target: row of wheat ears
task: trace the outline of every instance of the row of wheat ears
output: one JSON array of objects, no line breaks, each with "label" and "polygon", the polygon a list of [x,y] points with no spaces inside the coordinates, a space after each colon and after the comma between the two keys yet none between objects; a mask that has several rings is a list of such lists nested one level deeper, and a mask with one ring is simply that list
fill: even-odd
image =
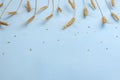
[{"label": "row of wheat ears", "polygon": [[[74,11],[74,15],[73,18],[64,25],[63,29],[65,29],[69,27],[75,23],[76,19],[76,5],[75,0],[68,0],[68,2],[71,7]],[[105,17],[103,13],[97,0],[93,1],[95,0],[90,0],[92,8],[95,9],[98,7],[100,11],[102,18],[102,23],[105,24],[108,22],[107,18]],[[120,19],[115,13],[111,11],[110,5],[112,4],[112,7],[116,6],[115,5],[115,0],[111,0],[111,4],[110,4],[105,0],[105,2],[111,14],[111,15],[115,21],[119,21]],[[9,6],[12,1],[13,0],[10,0],[7,5],[2,12],[0,16],[0,25],[8,26],[8,23],[1,20],[1,19],[4,14],[6,10]],[[37,0],[35,0],[35,8],[33,16],[29,18],[26,22],[26,24],[29,24],[30,23],[35,19],[37,10]],[[84,1],[84,12],[83,10],[84,17],[88,16],[89,12],[86,2],[86,0],[82,0]],[[16,15],[17,14],[19,9],[20,9],[21,3],[22,5],[23,0],[21,0],[16,10],[17,11],[8,12],[8,15]],[[46,20],[46,21],[50,19],[54,16],[54,0],[52,0],[52,13],[44,19]],[[26,9],[29,13],[31,10],[32,10],[30,2],[30,0],[27,0]],[[40,8],[40,10],[41,12],[47,9],[49,6],[50,1],[48,0],[48,4]],[[62,13],[62,8],[60,6],[60,0],[58,0],[58,6],[57,11],[60,13]],[[5,1],[6,0],[2,0],[4,1],[0,4],[0,7],[2,7]]]}]

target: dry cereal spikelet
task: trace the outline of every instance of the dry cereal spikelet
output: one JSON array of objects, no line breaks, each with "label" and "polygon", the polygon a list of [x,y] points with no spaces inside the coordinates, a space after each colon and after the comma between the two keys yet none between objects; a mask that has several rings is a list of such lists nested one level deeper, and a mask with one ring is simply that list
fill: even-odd
[{"label": "dry cereal spikelet", "polygon": [[40,10],[41,12],[47,9],[48,7],[49,6],[44,6],[40,8]]},{"label": "dry cereal spikelet", "polygon": [[71,0],[68,0],[68,2],[73,9],[75,9],[75,5],[72,1],[71,3]]},{"label": "dry cereal spikelet", "polygon": [[104,15],[102,18],[102,23],[105,24],[108,22],[106,17]]},{"label": "dry cereal spikelet", "polygon": [[91,4],[94,9],[96,9],[96,5],[94,1],[95,0],[91,0]]},{"label": "dry cereal spikelet", "polygon": [[31,8],[31,6],[30,1],[27,1],[27,5],[26,8],[29,13],[32,9]]},{"label": "dry cereal spikelet", "polygon": [[115,5],[115,0],[111,0],[111,3],[114,8]]},{"label": "dry cereal spikelet", "polygon": [[1,21],[0,20],[0,25],[8,26],[8,23]]},{"label": "dry cereal spikelet", "polygon": [[62,11],[61,7],[58,7],[58,12],[62,13]]},{"label": "dry cereal spikelet", "polygon": [[111,14],[113,18],[117,21],[119,21],[120,19],[116,14],[112,12]]},{"label": "dry cereal spikelet", "polygon": [[75,17],[73,17],[69,22],[65,24],[63,29],[66,29],[67,28],[73,24],[74,24],[75,20]]},{"label": "dry cereal spikelet", "polygon": [[88,16],[89,11],[88,10],[86,6],[84,9],[84,17]]},{"label": "dry cereal spikelet", "polygon": [[27,24],[32,22],[35,17],[36,16],[33,16],[27,20]]},{"label": "dry cereal spikelet", "polygon": [[53,16],[53,14],[51,14],[44,19],[47,20],[48,20],[52,18]]},{"label": "dry cereal spikelet", "polygon": [[1,3],[0,6],[1,8],[3,5],[3,3]]},{"label": "dry cereal spikelet", "polygon": [[18,13],[15,11],[11,12],[8,12],[8,15],[14,15]]}]

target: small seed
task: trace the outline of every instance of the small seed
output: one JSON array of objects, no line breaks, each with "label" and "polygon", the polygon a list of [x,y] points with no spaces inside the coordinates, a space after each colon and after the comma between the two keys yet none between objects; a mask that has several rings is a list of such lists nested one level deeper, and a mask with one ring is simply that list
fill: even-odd
[{"label": "small seed", "polygon": [[65,29],[72,25],[75,21],[75,17],[74,17],[66,24],[65,24],[63,29]]},{"label": "small seed", "polygon": [[40,8],[40,10],[41,12],[47,9],[48,7],[49,6],[44,6]]},{"label": "small seed", "polygon": [[94,9],[96,9],[96,5],[94,1],[95,0],[91,0],[91,4]]},{"label": "small seed", "polygon": [[44,19],[47,20],[48,20],[52,18],[53,16],[53,14],[51,14]]},{"label": "small seed", "polygon": [[102,18],[102,23],[104,24],[108,22],[106,17],[104,15]]},{"label": "small seed", "polygon": [[116,14],[112,12],[111,14],[113,18],[117,21],[119,21],[120,19]]},{"label": "small seed", "polygon": [[0,25],[8,26],[8,23],[1,21],[0,20]]}]

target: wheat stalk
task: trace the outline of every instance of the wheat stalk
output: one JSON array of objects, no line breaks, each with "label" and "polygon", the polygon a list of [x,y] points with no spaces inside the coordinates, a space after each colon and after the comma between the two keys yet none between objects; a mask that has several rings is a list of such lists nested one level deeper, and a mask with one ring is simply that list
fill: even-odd
[{"label": "wheat stalk", "polygon": [[7,5],[4,9],[1,15],[0,16],[0,20],[4,14],[6,10],[9,6],[12,1],[13,0],[9,0],[8,4]]},{"label": "wheat stalk", "polygon": [[27,20],[27,24],[31,23],[34,19],[36,15],[37,7],[37,0],[35,0],[35,8],[34,15]]},{"label": "wheat stalk", "polygon": [[54,16],[54,0],[52,0],[52,13],[44,19],[46,20],[46,21],[50,19]]},{"label": "wheat stalk", "polygon": [[49,0],[48,1],[48,5],[46,5],[40,8],[40,10],[41,12],[47,9],[49,5]]},{"label": "wheat stalk", "polygon": [[[1,15],[0,14],[0,19],[1,19],[4,14],[6,10],[9,6],[12,1],[13,0],[9,0],[8,4],[7,5],[4,9]],[[0,20],[0,26],[1,25],[8,26],[8,23]]]},{"label": "wheat stalk", "polygon": [[60,0],[58,2],[58,7],[57,11],[61,13],[62,13],[62,8],[60,6]]},{"label": "wheat stalk", "polygon": [[19,4],[17,9],[15,10],[17,11],[8,12],[9,15],[13,15],[17,14],[17,13],[20,8],[22,4],[23,0],[21,0]]},{"label": "wheat stalk", "polygon": [[98,0],[95,0],[99,9],[102,16],[103,16],[102,10],[101,9],[97,1]]},{"label": "wheat stalk", "polygon": [[96,9],[96,5],[94,1],[95,0],[90,0],[91,2],[91,6],[92,4],[93,9]]},{"label": "wheat stalk", "polygon": [[30,1],[28,0],[27,1],[27,3],[26,8],[29,13],[31,10],[32,10]]},{"label": "wheat stalk", "polygon": [[[64,25],[63,29],[65,29],[69,27],[75,23],[76,17],[75,19],[76,13],[76,6],[74,9],[74,17]],[[73,0],[73,1],[75,5],[75,0]]]}]

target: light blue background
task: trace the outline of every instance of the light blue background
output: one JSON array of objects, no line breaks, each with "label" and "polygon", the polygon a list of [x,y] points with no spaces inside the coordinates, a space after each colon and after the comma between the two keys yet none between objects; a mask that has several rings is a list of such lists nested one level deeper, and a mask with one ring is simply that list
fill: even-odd
[{"label": "light blue background", "polygon": [[[51,12],[51,3],[48,9],[42,13],[37,13],[37,17],[36,18],[32,23],[27,26],[23,26],[23,23],[29,18],[33,15],[34,9],[34,0],[31,0],[32,5],[33,9],[31,13],[27,13],[26,9],[25,11],[25,6],[26,2],[25,0],[17,15],[10,17],[8,17],[7,12],[15,10],[20,0],[13,0],[12,4],[10,5],[2,19],[10,24],[9,27],[6,27],[2,26],[4,30],[0,30],[0,80],[120,80],[120,28],[119,23],[115,22],[110,15],[109,11],[104,1],[105,0],[98,0],[99,2],[104,15],[107,17],[109,22],[105,26],[101,26],[101,16],[99,10],[94,10],[90,7],[90,3],[89,0],[87,0],[87,5],[89,9],[89,16],[85,18],[83,18],[83,0],[76,0],[77,4],[77,15],[75,24],[69,28],[65,30],[62,30],[64,24],[72,18],[73,14],[73,12],[71,8],[67,2],[67,0],[61,0],[61,6],[63,10],[63,14],[56,14],[55,10],[55,15],[51,20],[44,24],[43,25],[43,21]],[[120,1],[116,0],[116,6],[111,10],[113,11],[120,16]],[[38,0],[38,11],[41,6],[47,4],[47,0]],[[57,7],[57,0],[55,0],[55,7]],[[0,13],[1,13],[3,9],[5,6],[4,7],[0,9]],[[6,0],[5,5],[7,4],[9,0]],[[13,36],[16,35],[16,37]],[[29,50],[32,49],[32,51]]]}]

